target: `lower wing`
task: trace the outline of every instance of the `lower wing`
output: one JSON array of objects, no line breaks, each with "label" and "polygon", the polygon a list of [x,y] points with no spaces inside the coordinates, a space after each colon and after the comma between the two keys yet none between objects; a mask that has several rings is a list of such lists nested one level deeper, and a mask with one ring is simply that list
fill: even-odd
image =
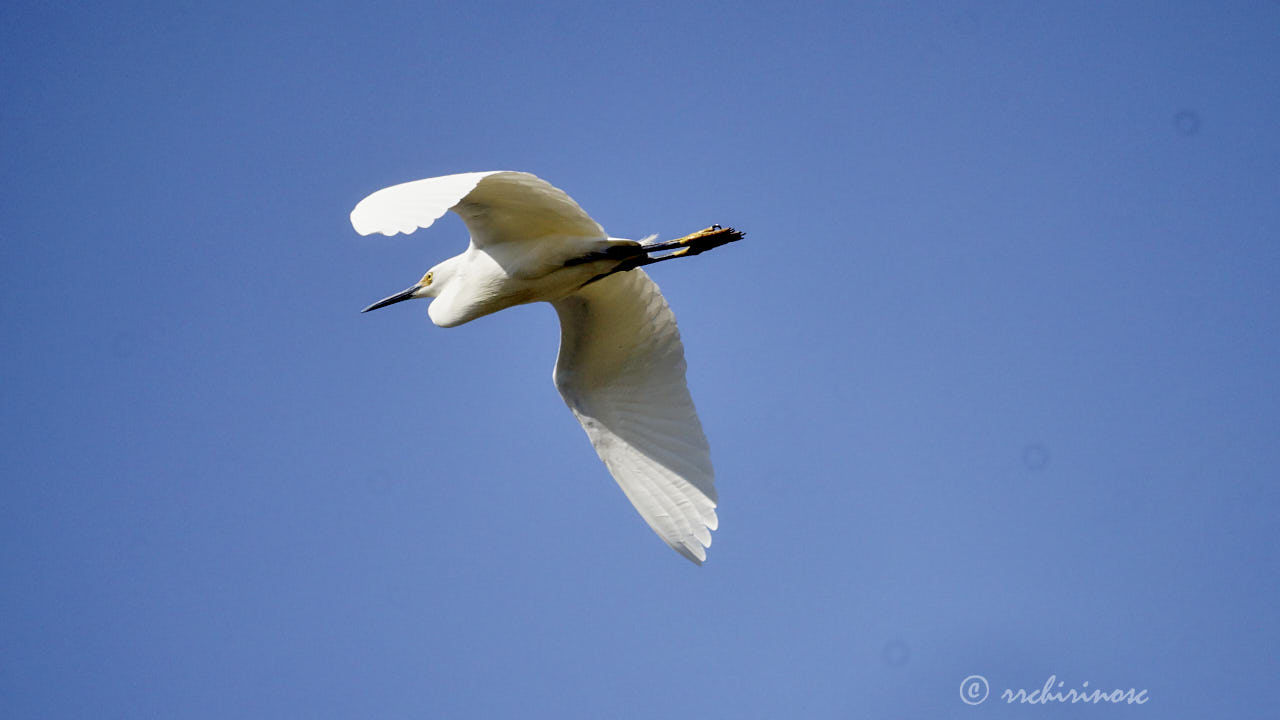
[{"label": "lower wing", "polygon": [[717,497],[708,445],[687,387],[683,348],[673,315],[655,283],[640,269],[617,273],[589,285],[554,304],[560,318],[562,335],[554,376],[557,389],[581,423],[603,463],[650,527],[670,546],[695,563],[702,563],[718,522],[715,510]]}]

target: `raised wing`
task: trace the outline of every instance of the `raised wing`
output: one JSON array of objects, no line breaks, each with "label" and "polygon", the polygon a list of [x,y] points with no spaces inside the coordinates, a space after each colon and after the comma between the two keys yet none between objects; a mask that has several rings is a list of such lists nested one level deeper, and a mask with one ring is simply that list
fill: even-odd
[{"label": "raised wing", "polygon": [[377,191],[360,201],[349,215],[353,226],[362,236],[377,233],[390,236],[400,233],[409,234],[420,228],[427,228],[473,191],[481,180],[500,171],[489,171],[458,174],[424,179],[391,186]]},{"label": "raised wing", "polygon": [[686,384],[684,354],[674,316],[654,282],[640,269],[616,273],[554,303],[560,318],[562,338],[553,379],[562,396],[581,423],[602,461],[646,522],[670,546],[697,564],[703,561],[718,523],[715,511],[717,498],[709,449]]},{"label": "raised wing", "polygon": [[448,210],[452,210],[462,217],[477,247],[514,240],[531,240],[549,236],[605,238],[606,232],[567,194],[532,174],[512,171],[489,171],[458,174],[425,179],[392,186],[373,193],[358,203],[351,214],[352,225],[362,236],[377,232],[389,236],[428,227]]}]

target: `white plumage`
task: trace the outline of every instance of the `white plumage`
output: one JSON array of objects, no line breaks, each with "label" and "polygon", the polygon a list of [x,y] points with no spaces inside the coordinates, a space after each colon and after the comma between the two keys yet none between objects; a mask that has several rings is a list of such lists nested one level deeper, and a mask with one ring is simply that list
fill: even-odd
[{"label": "white plumage", "polygon": [[[428,313],[438,326],[454,326],[517,304],[547,300],[555,307],[561,322],[561,343],[554,373],[556,387],[582,425],[601,460],[649,526],[672,547],[697,564],[703,561],[717,523],[714,478],[708,445],[686,384],[684,352],[674,316],[655,283],[638,266],[701,251],[741,238],[741,234],[716,226],[674,242],[648,245],[611,237],[564,192],[528,173],[497,171],[467,173],[420,180],[384,188],[361,201],[350,214],[353,226],[361,235],[408,233],[428,227],[449,209],[461,216],[472,237],[465,252],[438,264],[411,288],[371,305],[366,311],[412,298],[434,298]],[[677,252],[655,257],[650,252],[673,249]]]}]

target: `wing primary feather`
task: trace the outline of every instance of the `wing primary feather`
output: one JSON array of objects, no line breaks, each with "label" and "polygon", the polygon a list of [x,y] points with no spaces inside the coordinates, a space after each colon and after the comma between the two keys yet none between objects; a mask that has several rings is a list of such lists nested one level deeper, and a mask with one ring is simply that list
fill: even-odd
[{"label": "wing primary feather", "polygon": [[486,171],[442,176],[398,184],[376,191],[359,202],[352,211],[350,217],[354,229],[363,236],[378,233],[387,236],[412,233],[417,229],[430,227],[436,220],[470,194],[484,178],[504,171]]},{"label": "wing primary feather", "polygon": [[549,236],[592,238],[607,238],[605,231],[566,193],[532,174],[513,171],[485,171],[429,178],[391,186],[373,193],[359,202],[349,216],[353,226],[362,236],[377,233],[390,236],[429,227],[447,211],[452,210],[463,219],[477,247],[516,240],[529,241]]}]

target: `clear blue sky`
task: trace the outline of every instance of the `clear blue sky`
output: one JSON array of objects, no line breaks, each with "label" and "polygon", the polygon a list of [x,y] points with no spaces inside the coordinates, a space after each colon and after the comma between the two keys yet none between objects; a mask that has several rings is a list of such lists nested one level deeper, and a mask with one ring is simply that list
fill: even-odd
[{"label": "clear blue sky", "polygon": [[[6,3],[0,13],[0,343],[0,583],[0,714],[7,718],[440,718],[1265,717],[1280,703],[1280,490],[1280,3],[1203,1],[1133,3],[348,3]],[[487,168],[529,170],[565,189],[616,237],[675,236],[716,222],[748,231],[748,241],[653,271],[682,323],[690,382],[717,463],[721,525],[704,568],[690,565],[652,535],[610,479],[549,380],[559,334],[549,306],[524,306],[448,331],[430,325],[424,302],[358,314],[466,244],[456,217],[409,238],[357,237],[346,216],[363,195],[396,181]],[[1051,674],[1071,686],[1148,689],[1142,707],[1009,707],[995,697],[1003,688],[1040,688]],[[976,709],[960,702],[961,679],[985,675],[993,696]]]}]

